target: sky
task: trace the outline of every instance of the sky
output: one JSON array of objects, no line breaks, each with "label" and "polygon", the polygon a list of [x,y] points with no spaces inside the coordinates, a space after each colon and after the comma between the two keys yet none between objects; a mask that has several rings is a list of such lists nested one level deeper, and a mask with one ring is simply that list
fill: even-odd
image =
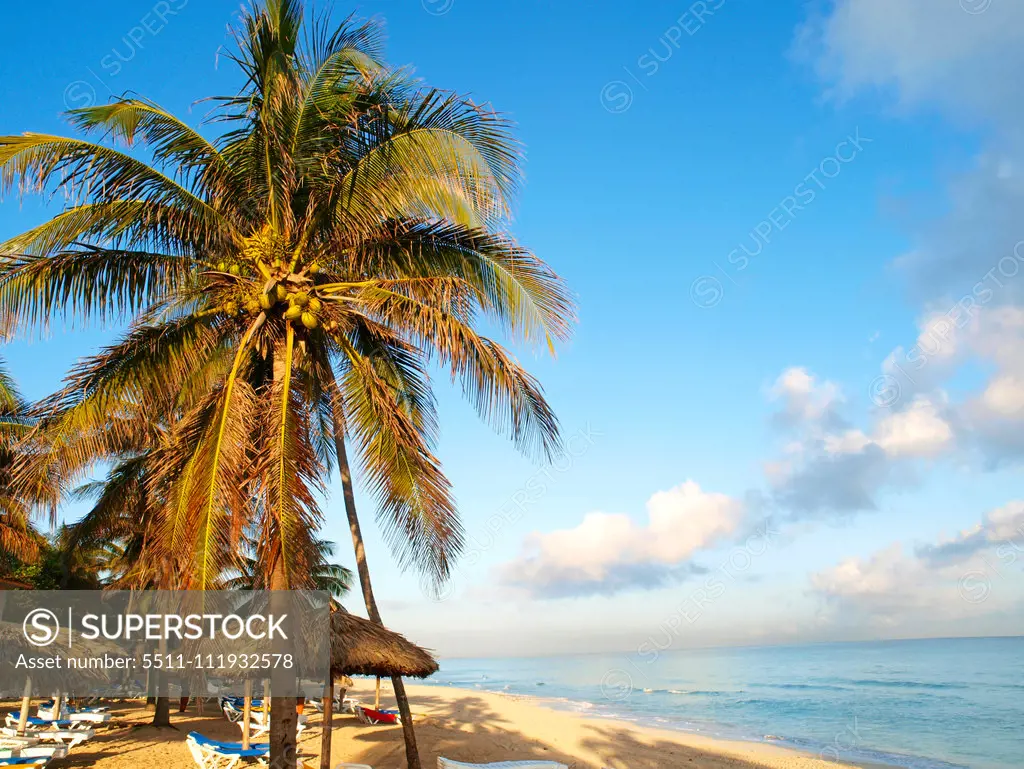
[{"label": "sky", "polygon": [[[519,358],[540,378],[564,428],[567,452],[550,466],[534,465],[486,427],[443,379],[437,382],[443,432],[438,452],[454,487],[467,534],[466,553],[440,596],[422,589],[416,573],[400,573],[372,523],[373,499],[359,495],[377,596],[386,623],[445,656],[502,656],[847,640],[1024,633],[1024,494],[1020,486],[1024,441],[1024,162],[1024,80],[1024,4],[1001,0],[822,0],[585,3],[382,0],[326,4],[339,20],[351,12],[386,23],[390,64],[411,67],[424,82],[487,102],[513,119],[525,148],[526,181],[509,229],[565,278],[579,302],[579,328],[555,359],[524,349]],[[135,91],[198,124],[209,108],[200,98],[232,92],[239,80],[222,54],[239,7],[233,0],[122,0],[98,5],[56,0],[12,7],[0,65],[0,134],[68,131],[60,112]],[[3,353],[28,397],[48,395],[75,360],[117,337],[114,328],[54,328],[46,338],[8,343]],[[60,210],[57,202],[8,197],[0,205],[0,240],[10,237]],[[353,564],[337,485],[325,502],[326,536],[339,543],[339,560]]]}]

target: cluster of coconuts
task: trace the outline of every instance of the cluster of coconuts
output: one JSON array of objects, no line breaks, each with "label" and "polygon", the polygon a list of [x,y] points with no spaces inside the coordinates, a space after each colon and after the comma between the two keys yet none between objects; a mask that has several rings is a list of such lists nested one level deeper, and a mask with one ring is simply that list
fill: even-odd
[{"label": "cluster of coconuts", "polygon": [[284,319],[291,321],[298,320],[308,329],[312,330],[319,327],[319,320],[318,315],[323,307],[322,300],[303,291],[298,291],[291,294],[283,284],[274,284],[260,295],[258,302],[249,304],[248,308],[254,312],[260,309],[269,310],[279,303],[287,301],[288,306],[283,315]]},{"label": "cluster of coconuts", "polygon": [[[290,292],[286,286],[280,283],[272,283],[256,298],[251,299],[240,306],[238,302],[230,301],[223,305],[223,311],[230,316],[236,316],[244,310],[251,314],[269,310],[281,303],[287,302],[288,306],[283,315],[284,319],[291,321],[299,320],[308,330],[314,330],[320,326],[319,314],[323,307],[323,302],[317,297],[303,291]],[[240,275],[241,271],[239,264],[235,262],[221,261],[216,265],[218,270],[236,276]],[[321,268],[318,262],[311,262],[304,271],[310,276],[318,274]],[[278,258],[273,264],[274,268],[279,271],[286,270],[287,264]],[[327,324],[329,329],[337,328],[337,323],[332,321]]]},{"label": "cluster of coconuts", "polygon": [[288,296],[288,308],[282,316],[287,320],[299,320],[308,329],[313,330],[319,326],[318,314],[323,306],[321,300],[314,296],[309,296],[306,292],[300,291]]}]

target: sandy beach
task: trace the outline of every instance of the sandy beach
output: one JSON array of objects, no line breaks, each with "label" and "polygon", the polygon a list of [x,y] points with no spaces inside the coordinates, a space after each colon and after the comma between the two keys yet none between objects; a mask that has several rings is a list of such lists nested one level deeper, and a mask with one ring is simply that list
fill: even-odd
[{"label": "sandy beach", "polygon": [[[434,767],[438,756],[477,763],[516,760],[539,759],[558,761],[576,769],[663,769],[677,767],[712,769],[837,769],[843,765],[772,745],[717,740],[681,732],[644,728],[625,722],[591,718],[551,709],[527,698],[451,688],[410,685],[408,689],[417,725],[417,735],[424,767]],[[68,758],[50,765],[59,769],[67,767],[187,769],[194,766],[183,739],[191,729],[221,740],[240,740],[239,726],[227,722],[213,705],[200,717],[194,703],[185,714],[172,713],[175,730],[157,730],[145,725],[152,716],[141,707],[126,704],[115,708],[113,726],[98,733],[95,739],[76,748]],[[398,769],[405,766],[401,729],[396,726],[363,726],[350,714],[336,716],[331,766],[344,762],[364,763],[379,769]],[[309,727],[300,739],[300,751],[309,765],[319,767],[321,717],[309,710]],[[350,695],[373,704],[373,682],[360,681]],[[387,681],[382,691],[382,708],[394,704]],[[4,712],[14,709],[14,703],[3,703]]]}]

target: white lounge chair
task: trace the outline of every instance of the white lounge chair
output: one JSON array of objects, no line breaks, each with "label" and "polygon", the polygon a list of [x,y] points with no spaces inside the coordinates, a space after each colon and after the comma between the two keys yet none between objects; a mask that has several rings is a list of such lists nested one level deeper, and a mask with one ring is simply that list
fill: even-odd
[{"label": "white lounge chair", "polygon": [[68,714],[67,719],[73,723],[101,724],[110,722],[112,718],[111,713],[101,712],[72,712]]},{"label": "white lounge chair", "polygon": [[551,761],[512,761],[482,764],[470,763],[465,763],[439,757],[437,764],[439,769],[568,769],[567,765]]},{"label": "white lounge chair", "polygon": [[242,749],[241,743],[227,743],[212,740],[196,732],[191,732],[187,737],[186,743],[193,758],[200,769],[232,769],[243,760],[254,759],[260,764],[267,765],[269,758],[269,744],[256,745],[248,749]]},{"label": "white lounge chair", "polygon": [[17,748],[0,750],[0,758],[8,758],[19,757],[23,758],[30,757],[35,758],[40,757],[52,759],[56,759],[65,758],[69,752],[67,746],[61,745],[34,745],[32,746],[25,746]]},{"label": "white lounge chair", "polygon": [[[221,709],[227,719],[233,723],[237,723],[241,721],[244,716],[244,704],[234,699],[228,698],[222,698],[221,703]],[[252,717],[262,723],[264,712],[261,701],[254,701],[250,711]],[[258,706],[255,702],[259,702]]]},{"label": "white lounge chair", "polygon": [[[270,725],[266,721],[262,713],[258,714],[254,712],[250,721],[250,739],[256,739],[263,738],[269,734]],[[307,720],[306,715],[298,715],[297,735],[301,735],[302,731],[306,728]],[[239,727],[244,731],[244,724],[241,722],[237,722]]]},{"label": "white lounge chair", "polygon": [[361,701],[356,698],[344,698],[341,703],[341,707],[340,708],[341,712],[355,714],[357,708],[361,706]]},{"label": "white lounge chair", "polygon": [[[63,719],[68,720],[92,720],[96,722],[104,722],[94,716],[108,713],[110,707],[69,707],[65,704],[62,708],[60,713],[56,712],[54,703],[51,701],[38,706],[36,717],[44,720],[51,721]],[[105,721],[110,721],[108,714]]]},{"label": "white lounge chair", "polygon": [[[76,720],[72,718],[57,720],[53,720],[35,717],[29,717],[26,722],[29,727],[39,729],[47,728],[70,729],[81,729],[88,728],[88,721],[81,719]],[[6,725],[9,727],[15,727],[19,725],[20,715],[18,712],[9,712],[6,717]]]},{"label": "white lounge chair", "polygon": [[[94,730],[86,728],[35,728],[26,731],[24,736],[36,739],[40,742],[53,742],[61,745],[65,745],[70,749],[81,743],[93,738],[95,734]],[[2,728],[0,732],[0,740],[10,738],[17,737],[17,730],[13,728]]]},{"label": "white lounge chair", "polygon": [[39,744],[39,739],[32,737],[0,734],[0,750],[18,750],[24,748],[33,746]]}]

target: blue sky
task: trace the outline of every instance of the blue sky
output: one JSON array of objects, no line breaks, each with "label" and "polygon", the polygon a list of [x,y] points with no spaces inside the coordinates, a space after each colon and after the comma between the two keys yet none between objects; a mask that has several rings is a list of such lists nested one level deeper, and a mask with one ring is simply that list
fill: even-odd
[{"label": "blue sky", "polygon": [[[446,655],[471,655],[633,649],[658,637],[678,646],[1023,631],[1020,553],[1024,551],[1024,503],[1018,486],[1024,422],[1024,274],[1019,225],[1022,86],[1004,75],[1021,58],[1024,10],[999,0],[776,2],[744,0],[574,4],[383,0],[334,8],[386,19],[391,64],[410,65],[429,84],[469,94],[513,116],[526,147],[526,180],[512,230],[568,280],[580,303],[579,331],[554,361],[522,352],[560,414],[573,455],[546,471],[524,460],[441,385],[442,456],[465,519],[470,549],[443,601],[428,600],[413,574],[399,574],[375,532],[367,544],[386,621]],[[237,83],[229,62],[216,58],[238,5],[232,0],[131,0],[94,6],[62,1],[12,10],[11,28],[35,32],[9,38],[0,59],[0,133],[63,132],[60,111],[134,90],[197,122],[208,109],[196,99],[230,91]],[[48,340],[8,345],[5,355],[31,398],[50,392],[73,361],[113,337],[113,329],[55,330]],[[34,199],[0,204],[0,238],[9,237],[57,210]],[[327,503],[328,531],[351,563],[338,494]]]}]

